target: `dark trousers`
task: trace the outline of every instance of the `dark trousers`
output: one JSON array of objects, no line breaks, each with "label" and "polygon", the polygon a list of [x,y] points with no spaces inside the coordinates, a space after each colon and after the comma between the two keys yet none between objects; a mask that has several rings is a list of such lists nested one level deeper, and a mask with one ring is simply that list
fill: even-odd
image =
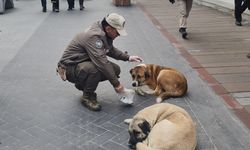
[{"label": "dark trousers", "polygon": [[236,21],[241,22],[242,20],[242,16],[241,16],[244,11],[245,11],[248,6],[248,1],[250,0],[244,0],[246,1],[242,0],[237,0],[233,1],[235,2],[235,17]]},{"label": "dark trousers", "polygon": [[79,4],[80,8],[83,7],[84,0],[79,0]]},{"label": "dark trousers", "polygon": [[45,8],[46,8],[47,2],[46,0],[41,0],[42,7]]},{"label": "dark trousers", "polygon": [[[96,90],[99,83],[99,82],[107,80],[107,79],[94,65],[91,61],[88,61],[77,64],[76,66],[67,67],[66,70],[66,76],[68,81],[75,84],[76,88],[83,91],[85,93],[94,93]],[[117,64],[110,62],[114,68],[115,74],[116,74],[118,78],[120,73],[120,68]]]},{"label": "dark trousers", "polygon": [[51,1],[52,3],[52,9],[54,10],[55,9],[59,9],[59,0],[53,0]]},{"label": "dark trousers", "polygon": [[68,8],[72,9],[73,7],[74,9],[74,0],[67,0],[68,4]]}]

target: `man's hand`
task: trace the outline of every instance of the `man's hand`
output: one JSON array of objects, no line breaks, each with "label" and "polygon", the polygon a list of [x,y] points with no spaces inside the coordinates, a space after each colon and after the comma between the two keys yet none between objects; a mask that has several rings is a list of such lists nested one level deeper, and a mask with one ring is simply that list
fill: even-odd
[{"label": "man's hand", "polygon": [[141,58],[138,56],[130,56],[129,59],[130,62],[142,62],[142,58]]},{"label": "man's hand", "polygon": [[115,91],[118,93],[122,93],[124,90],[124,88],[122,84],[119,84],[116,88],[115,86]]},{"label": "man's hand", "polygon": [[170,1],[173,5],[175,2],[175,0],[169,0],[169,3]]},{"label": "man's hand", "polygon": [[124,88],[124,90],[122,92],[118,93],[117,94],[121,102],[123,102],[125,104],[129,104],[129,105],[133,104],[133,100],[135,93],[135,91],[133,90]]},{"label": "man's hand", "polygon": [[64,68],[60,67],[59,67],[56,69],[57,75],[59,74],[62,80],[65,81],[67,80],[66,75],[66,70]]}]

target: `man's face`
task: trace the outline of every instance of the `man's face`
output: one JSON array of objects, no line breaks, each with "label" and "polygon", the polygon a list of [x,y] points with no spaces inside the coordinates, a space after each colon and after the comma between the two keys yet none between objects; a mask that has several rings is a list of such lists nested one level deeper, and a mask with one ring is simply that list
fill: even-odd
[{"label": "man's face", "polygon": [[113,41],[117,36],[118,38],[119,34],[116,29],[110,26],[107,26],[106,29],[107,36],[111,38]]}]

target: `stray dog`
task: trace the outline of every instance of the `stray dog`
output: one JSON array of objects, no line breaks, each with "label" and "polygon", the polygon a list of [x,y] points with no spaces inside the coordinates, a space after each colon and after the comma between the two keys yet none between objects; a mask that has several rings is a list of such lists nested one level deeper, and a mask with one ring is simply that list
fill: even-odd
[{"label": "stray dog", "polygon": [[128,145],[131,149],[142,150],[194,150],[196,146],[196,133],[195,124],[192,119],[187,112],[183,109],[175,105],[166,103],[162,103],[158,104],[155,104],[144,109],[138,112],[132,119],[127,119],[123,121],[129,124],[129,130],[130,137]]},{"label": "stray dog", "polygon": [[[178,71],[172,68],[165,67],[152,64],[140,64],[130,70],[130,73],[133,81],[132,82],[132,86],[137,87],[136,92],[141,95],[148,94],[153,94],[157,96],[156,102],[159,103],[166,98],[171,97],[176,97],[183,96],[187,91],[188,86],[187,85],[187,81],[184,75]],[[144,90],[145,86],[149,88]],[[150,91],[147,89],[152,89]]]}]

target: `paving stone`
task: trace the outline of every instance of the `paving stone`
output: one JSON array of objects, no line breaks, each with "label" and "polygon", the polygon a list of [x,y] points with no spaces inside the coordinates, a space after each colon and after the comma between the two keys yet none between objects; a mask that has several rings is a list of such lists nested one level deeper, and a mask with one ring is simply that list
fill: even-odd
[{"label": "paving stone", "polygon": [[241,82],[239,83],[225,83],[221,85],[227,90],[227,91],[231,93],[244,92],[248,92],[250,89],[250,84],[247,82]]},{"label": "paving stone", "polygon": [[26,130],[30,135],[31,135],[35,137],[41,139],[39,140],[46,142],[44,143],[49,143],[49,142],[54,140],[56,137],[49,133],[44,130],[40,129],[42,128],[35,127],[33,127]]},{"label": "paving stone", "polygon": [[55,145],[47,144],[37,149],[38,150],[59,150],[59,148],[54,146]]},{"label": "paving stone", "polygon": [[50,126],[50,127],[45,129],[46,131],[58,137],[61,137],[67,134],[69,132],[64,129],[56,126]]},{"label": "paving stone", "polygon": [[111,141],[107,141],[107,142],[103,144],[103,147],[110,150],[118,150],[116,149],[123,150],[128,150],[128,148],[117,143]]},{"label": "paving stone", "polygon": [[12,137],[13,137],[19,140],[22,144],[27,143],[32,139],[35,138],[29,134],[29,133],[24,130],[20,130],[19,128],[15,127],[16,128],[12,128],[9,130],[5,130],[5,133],[11,136]]},{"label": "paving stone", "polygon": [[75,145],[70,143],[67,143],[61,147],[61,150],[81,150],[81,148],[80,148]]},{"label": "paving stone", "polygon": [[69,124],[71,125],[66,126],[64,129],[72,133],[73,134],[77,135],[75,136],[80,136],[85,133],[87,133],[87,130],[84,129],[79,126],[74,124]]},{"label": "paving stone", "polygon": [[250,97],[250,92],[242,92],[238,93],[233,93],[233,96],[237,98]]},{"label": "paving stone", "polygon": [[118,134],[123,131],[124,131],[124,128],[122,128],[118,126],[117,125],[110,122],[106,122],[106,123],[102,125],[102,128],[104,128],[109,131],[111,131],[115,133],[119,133]]},{"label": "paving stone", "polygon": [[127,128],[126,130],[118,134],[112,138],[112,142],[113,141],[117,143],[121,143],[123,145],[128,146],[129,135],[128,130]]},{"label": "paving stone", "polygon": [[93,142],[89,142],[81,146],[81,149],[88,150],[108,150],[104,148]]},{"label": "paving stone", "polygon": [[103,135],[98,136],[91,140],[94,142],[98,144],[98,145],[102,145],[103,143],[107,141],[111,138],[112,138],[117,134],[115,132],[107,131],[102,134]]},{"label": "paving stone", "polygon": [[236,99],[240,104],[244,106],[245,105],[250,105],[250,97],[248,98],[238,98]]},{"label": "paving stone", "polygon": [[102,126],[98,126],[95,124],[92,123],[88,124],[88,125],[84,127],[84,129],[89,131],[95,134],[100,135],[107,131],[107,130],[101,127]]},{"label": "paving stone", "polygon": [[229,74],[213,75],[213,77],[220,83],[232,83],[237,81],[238,82],[248,82],[250,81],[250,77],[249,73],[240,73],[236,74]]},{"label": "paving stone", "polygon": [[239,66],[235,67],[222,67],[206,68],[206,70],[211,74],[226,74],[241,73],[249,73],[250,71],[249,66]]},{"label": "paving stone", "polygon": [[248,113],[250,114],[250,105],[246,105],[245,107]]}]

